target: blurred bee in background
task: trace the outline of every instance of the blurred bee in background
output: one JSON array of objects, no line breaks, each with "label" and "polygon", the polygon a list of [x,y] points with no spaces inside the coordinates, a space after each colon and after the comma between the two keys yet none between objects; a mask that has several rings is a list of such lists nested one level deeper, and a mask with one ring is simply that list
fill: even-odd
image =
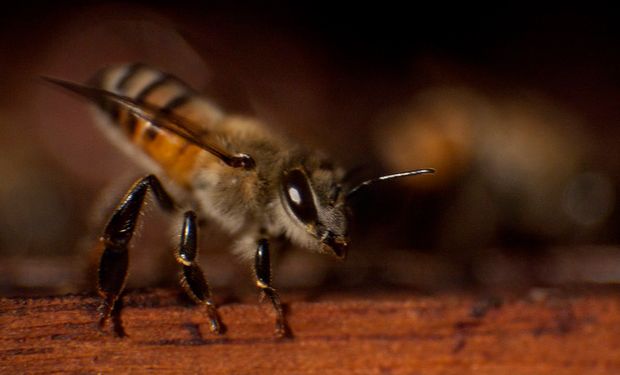
[{"label": "blurred bee in background", "polygon": [[179,245],[175,254],[181,269],[181,284],[189,296],[197,303],[206,306],[212,333],[222,333],[223,329],[204,274],[198,263],[197,228],[202,219],[216,221],[228,232],[239,237],[233,249],[241,258],[253,259],[256,285],[270,300],[276,313],[275,335],[283,337],[288,331],[279,296],[272,284],[270,253],[270,239],[285,237],[298,246],[344,259],[349,245],[350,202],[362,188],[378,181],[435,172],[431,169],[420,169],[371,179],[351,187],[347,183],[345,170],[331,162],[325,155],[293,144],[271,133],[255,119],[225,114],[177,78],[142,64],[134,64],[107,68],[100,71],[86,86],[51,78],[46,79],[90,100],[97,105],[98,124],[109,137],[124,150],[135,157],[154,173],[136,181],[112,214],[99,241],[101,254],[98,271],[98,291],[102,298],[100,326],[105,324],[124,288],[128,270],[128,246],[135,230],[147,192],[151,191],[162,209],[171,212],[184,212]]},{"label": "blurred bee in background", "polygon": [[[558,284],[575,277],[588,281],[605,279],[614,280],[618,277],[611,271],[603,277],[600,269],[585,270],[585,261],[572,259],[584,256],[594,257],[594,249],[577,250],[581,247],[604,241],[615,231],[616,189],[612,171],[601,148],[583,119],[576,113],[540,93],[518,95],[514,92],[491,96],[473,86],[438,85],[417,91],[406,104],[394,108],[379,119],[374,129],[378,157],[390,168],[397,169],[413,161],[433,165],[443,172],[435,178],[417,181],[416,187],[427,189],[423,205],[435,202],[434,206],[403,211],[405,216],[398,221],[416,228],[415,236],[411,236],[403,248],[423,248],[421,237],[426,234],[427,247],[438,250],[432,255],[443,256],[456,267],[452,270],[441,270],[442,280],[449,280],[452,271],[455,282],[497,286],[502,283],[510,286],[545,282]],[[601,258],[616,259],[615,252],[601,248],[596,251]],[[560,270],[565,266],[551,264],[553,258],[560,259],[559,264],[573,264],[577,272]],[[433,212],[422,217],[417,212]],[[400,229],[398,233],[407,233],[407,229]],[[433,223],[424,229],[424,223]]]}]

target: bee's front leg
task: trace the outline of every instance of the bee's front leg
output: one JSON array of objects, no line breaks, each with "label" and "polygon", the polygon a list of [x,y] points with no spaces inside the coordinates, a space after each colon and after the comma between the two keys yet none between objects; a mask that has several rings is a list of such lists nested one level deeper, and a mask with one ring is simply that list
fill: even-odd
[{"label": "bee's front leg", "polygon": [[187,211],[184,215],[183,228],[182,228],[180,244],[176,256],[177,262],[182,265],[181,284],[184,288],[186,292],[197,304],[201,304],[206,306],[210,321],[210,328],[213,333],[219,334],[223,333],[223,328],[214,303],[211,298],[211,294],[210,289],[203,272],[196,261],[198,251],[197,244],[197,231],[196,214],[192,211]]},{"label": "bee's front leg", "polygon": [[283,311],[282,305],[278,294],[271,284],[271,269],[269,243],[267,239],[263,238],[263,239],[258,240],[254,268],[256,279],[256,285],[260,288],[261,292],[269,298],[272,303],[276,316],[275,335],[280,338],[288,336],[290,333]]}]

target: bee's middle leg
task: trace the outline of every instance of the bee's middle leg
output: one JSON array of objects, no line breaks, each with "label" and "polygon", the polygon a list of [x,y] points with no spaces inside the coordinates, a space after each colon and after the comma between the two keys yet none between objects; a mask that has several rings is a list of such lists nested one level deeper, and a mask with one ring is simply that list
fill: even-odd
[{"label": "bee's middle leg", "polygon": [[258,240],[255,258],[254,268],[256,279],[256,284],[264,294],[266,296],[270,299],[276,314],[275,335],[281,338],[290,335],[290,331],[285,318],[279,295],[272,286],[271,279],[271,268],[269,244],[268,240],[263,238],[263,239]]},{"label": "bee's middle leg", "polygon": [[187,211],[184,215],[183,225],[181,234],[180,245],[176,254],[176,261],[182,265],[181,280],[181,284],[190,298],[198,304],[206,306],[210,321],[210,328],[213,333],[219,334],[223,333],[223,327],[215,306],[211,298],[211,291],[202,270],[196,261],[198,252],[197,243],[197,229],[196,214],[192,211]]}]

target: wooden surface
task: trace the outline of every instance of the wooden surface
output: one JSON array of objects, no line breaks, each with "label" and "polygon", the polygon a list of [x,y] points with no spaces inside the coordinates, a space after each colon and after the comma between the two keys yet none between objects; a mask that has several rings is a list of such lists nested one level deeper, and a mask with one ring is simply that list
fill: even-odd
[{"label": "wooden surface", "polygon": [[37,298],[6,298],[0,300],[0,373],[148,373],[271,374],[513,374],[620,374],[620,288],[589,289],[538,291],[516,294],[499,294],[491,298],[454,293],[431,296],[423,296],[405,292],[390,292],[362,297],[356,294],[328,295],[312,298],[299,294],[283,293],[283,299],[288,302],[288,315],[294,338],[277,340],[272,336],[273,318],[269,304],[233,303],[221,305],[220,312],[228,330],[224,336],[214,336],[209,332],[206,316],[201,309],[183,301],[176,290],[159,290],[126,294],[121,318],[126,337],[119,338],[110,331],[101,332],[96,329],[96,299],[92,296],[68,296]]}]

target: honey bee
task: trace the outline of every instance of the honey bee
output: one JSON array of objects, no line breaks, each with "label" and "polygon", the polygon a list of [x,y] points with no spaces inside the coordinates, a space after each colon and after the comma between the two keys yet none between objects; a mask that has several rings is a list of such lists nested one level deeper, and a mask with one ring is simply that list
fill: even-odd
[{"label": "honey bee", "polygon": [[[212,220],[238,239],[232,250],[241,257],[253,261],[256,286],[270,300],[275,312],[275,336],[283,337],[289,332],[279,296],[272,284],[269,240],[283,236],[298,246],[344,259],[349,245],[350,200],[363,187],[381,180],[435,172],[431,169],[415,170],[369,180],[349,189],[345,182],[345,171],[319,152],[307,150],[272,133],[256,119],[226,114],[176,77],[142,64],[132,64],[105,68],[85,85],[52,78],[45,79],[91,101],[95,106],[99,126],[113,141],[140,161],[153,173],[135,182],[113,212],[98,242],[100,253],[97,288],[102,299],[99,324],[103,327],[124,288],[128,270],[128,245],[133,236],[146,194],[150,190],[164,211],[184,212],[180,240],[175,256],[181,268],[180,282],[187,294],[198,304],[206,306],[212,333],[221,334],[223,328],[206,279],[198,263],[197,230],[199,219]],[[162,175],[166,178],[161,180],[155,175]]]}]

